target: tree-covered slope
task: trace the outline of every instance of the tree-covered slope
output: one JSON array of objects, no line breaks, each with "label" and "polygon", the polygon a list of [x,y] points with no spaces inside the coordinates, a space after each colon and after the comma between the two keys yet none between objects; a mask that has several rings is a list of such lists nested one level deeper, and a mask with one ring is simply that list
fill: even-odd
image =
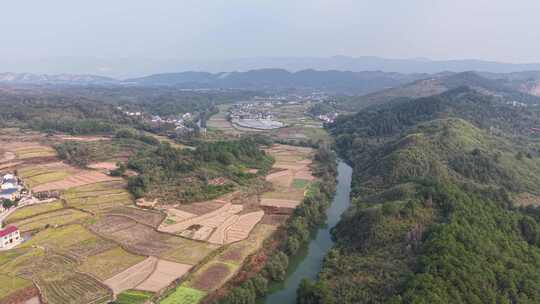
[{"label": "tree-covered slope", "polygon": [[337,245],[326,258],[317,283],[304,283],[299,291],[299,303],[540,303],[540,226],[531,213],[518,208],[522,195],[539,198],[540,192],[540,158],[537,139],[529,131],[538,121],[538,114],[528,108],[512,107],[497,99],[461,89],[443,95],[395,104],[340,119],[329,128],[336,138],[339,153],[354,165],[353,188],[353,206],[334,230]]}]

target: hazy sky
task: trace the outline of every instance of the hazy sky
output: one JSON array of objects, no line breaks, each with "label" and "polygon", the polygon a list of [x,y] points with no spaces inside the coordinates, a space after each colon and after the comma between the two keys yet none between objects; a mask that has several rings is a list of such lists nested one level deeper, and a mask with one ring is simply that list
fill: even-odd
[{"label": "hazy sky", "polygon": [[18,68],[42,70],[53,63],[64,64],[57,57],[69,57],[72,63],[85,58],[99,58],[112,62],[124,60],[130,64],[135,60],[150,60],[202,61],[252,57],[366,55],[397,58],[428,57],[434,59],[454,59],[473,58],[513,62],[540,62],[540,1],[534,0],[276,0],[158,0],[151,1],[131,0],[55,0],[39,1],[20,0],[16,1],[3,1],[0,12],[0,71]]}]

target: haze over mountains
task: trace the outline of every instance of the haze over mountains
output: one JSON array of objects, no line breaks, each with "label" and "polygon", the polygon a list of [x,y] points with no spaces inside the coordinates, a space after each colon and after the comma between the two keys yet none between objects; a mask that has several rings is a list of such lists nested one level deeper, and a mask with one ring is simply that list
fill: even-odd
[{"label": "haze over mountains", "polygon": [[294,72],[308,69],[323,70],[333,70],[359,72],[364,71],[376,71],[406,73],[438,73],[446,71],[461,72],[472,70],[495,73],[507,73],[534,70],[540,70],[540,63],[506,63],[473,59],[469,60],[433,60],[421,58],[413,59],[393,59],[370,56],[355,57],[343,56],[334,56],[330,57],[260,57],[214,61],[209,60],[198,62],[175,59],[143,58],[133,58],[111,59],[76,57],[42,58],[34,60],[29,59],[19,62],[4,61],[0,58],[0,65],[4,72],[33,72],[41,74],[94,74],[117,78],[131,78],[166,72],[189,71],[204,71],[214,73],[229,71],[243,72],[258,69],[283,69]]}]

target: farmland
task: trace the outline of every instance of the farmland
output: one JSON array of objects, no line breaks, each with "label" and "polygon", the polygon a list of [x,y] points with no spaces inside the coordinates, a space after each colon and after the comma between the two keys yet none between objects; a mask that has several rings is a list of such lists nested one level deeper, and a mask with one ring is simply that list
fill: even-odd
[{"label": "farmland", "polygon": [[[263,204],[265,198],[288,193],[300,200],[313,178],[309,169],[311,149],[276,145],[268,148],[266,152],[277,159],[268,176],[264,173],[269,169],[252,165],[246,166],[238,164],[238,175],[248,181],[227,193],[200,202],[167,204],[158,201],[153,208],[142,209],[135,206],[134,197],[127,189],[125,178],[107,176],[108,171],[116,168],[116,160],[127,158],[118,154],[118,148],[105,148],[106,153],[114,153],[108,158],[103,154],[86,167],[77,167],[66,161],[62,162],[47,148],[61,141],[74,141],[95,147],[98,154],[99,146],[114,145],[116,139],[65,137],[44,138],[33,133],[32,143],[13,139],[1,152],[4,158],[2,164],[9,164],[10,170],[15,169],[27,187],[36,192],[56,191],[59,197],[48,202],[33,204],[17,209],[5,221],[15,225],[30,238],[15,249],[0,254],[0,299],[15,296],[36,297],[39,288],[42,298],[51,303],[104,303],[115,299],[116,303],[141,303],[165,293],[162,303],[197,303],[208,294],[220,288],[238,272],[247,258],[261,248],[264,240],[273,234],[281,222],[273,220],[274,207]],[[219,186],[226,178],[211,176],[209,184]],[[213,166],[204,169],[211,173],[221,167]],[[275,177],[284,171],[288,179]],[[34,155],[39,147],[43,152],[38,157]]]}]

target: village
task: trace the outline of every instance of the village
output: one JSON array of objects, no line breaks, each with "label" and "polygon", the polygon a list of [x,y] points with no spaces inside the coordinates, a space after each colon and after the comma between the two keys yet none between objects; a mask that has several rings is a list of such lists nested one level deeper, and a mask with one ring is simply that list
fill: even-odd
[{"label": "village", "polygon": [[12,174],[4,174],[1,180],[0,193],[0,250],[6,250],[11,249],[23,242],[23,240],[17,227],[12,225],[3,226],[3,220],[19,207],[34,202],[30,194],[22,184],[20,184],[18,178]]}]

